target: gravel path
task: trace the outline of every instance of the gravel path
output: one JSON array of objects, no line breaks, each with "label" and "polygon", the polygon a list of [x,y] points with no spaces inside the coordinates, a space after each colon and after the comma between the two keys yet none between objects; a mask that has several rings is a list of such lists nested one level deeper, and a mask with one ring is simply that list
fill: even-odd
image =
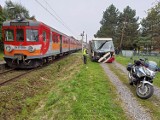
[{"label": "gravel path", "polygon": [[[128,74],[128,70],[127,72],[126,67],[115,61],[114,64],[119,68],[127,75]],[[159,100],[160,98],[160,88],[159,88],[155,86],[154,87],[154,94]],[[153,80],[153,82],[154,82],[154,81]]]},{"label": "gravel path", "polygon": [[132,93],[118,78],[109,68],[106,64],[102,63],[101,64],[101,65],[104,70],[108,76],[110,80],[116,88],[118,92],[118,94],[120,98],[122,101],[123,107],[126,113],[129,117],[130,118],[134,120],[151,120],[151,118],[149,112],[146,112],[144,108],[137,102],[135,97],[134,97]]}]

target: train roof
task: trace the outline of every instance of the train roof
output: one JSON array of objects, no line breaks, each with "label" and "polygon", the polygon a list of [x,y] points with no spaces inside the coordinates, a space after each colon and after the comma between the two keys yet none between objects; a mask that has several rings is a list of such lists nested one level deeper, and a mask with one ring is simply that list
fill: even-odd
[{"label": "train roof", "polygon": [[25,19],[22,21],[18,21],[15,19],[13,20],[11,20],[3,22],[3,26],[11,26],[12,25],[16,26],[17,23],[18,25],[18,23],[24,26],[38,26],[41,22],[34,20]]},{"label": "train roof", "polygon": [[50,27],[52,31],[53,31],[59,34],[64,36],[69,37],[69,36],[59,31],[54,28]]},{"label": "train roof", "polygon": [[63,36],[73,38],[71,39],[75,39],[76,38],[67,35],[57,30],[56,29],[49,26],[42,22],[35,20],[23,19],[25,20],[19,21],[16,19],[13,20],[10,20],[3,22],[3,26],[12,26],[10,25],[17,26],[35,26],[44,25],[50,28],[51,30],[52,31],[57,33]]},{"label": "train roof", "polygon": [[103,40],[108,41],[112,41],[112,38],[93,38],[92,41],[99,41]]}]

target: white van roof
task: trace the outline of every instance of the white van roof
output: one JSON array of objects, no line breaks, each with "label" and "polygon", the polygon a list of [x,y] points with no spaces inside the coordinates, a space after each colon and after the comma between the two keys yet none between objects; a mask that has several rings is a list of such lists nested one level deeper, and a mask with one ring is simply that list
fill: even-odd
[{"label": "white van roof", "polygon": [[94,38],[91,40],[95,41],[102,40],[108,41],[112,41],[112,38]]}]

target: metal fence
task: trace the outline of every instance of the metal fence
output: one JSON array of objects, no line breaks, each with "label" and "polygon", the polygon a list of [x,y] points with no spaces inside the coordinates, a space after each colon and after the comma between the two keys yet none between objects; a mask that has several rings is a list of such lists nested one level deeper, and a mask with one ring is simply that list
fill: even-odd
[{"label": "metal fence", "polygon": [[122,55],[128,57],[132,57],[133,59],[146,58],[149,60],[151,60],[157,62],[157,63],[160,67],[160,53],[158,52],[152,52],[148,53],[142,52],[137,52],[129,50],[122,50]]},{"label": "metal fence", "polygon": [[143,55],[137,54],[132,57],[140,59],[138,58],[148,58],[146,59],[151,60],[157,62],[158,66],[160,66],[160,54],[156,55],[148,55],[150,54]]}]

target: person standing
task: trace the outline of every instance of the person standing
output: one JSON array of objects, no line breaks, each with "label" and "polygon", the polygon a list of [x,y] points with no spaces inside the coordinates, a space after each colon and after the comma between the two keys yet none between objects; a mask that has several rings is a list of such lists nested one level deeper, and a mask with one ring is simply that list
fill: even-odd
[{"label": "person standing", "polygon": [[87,64],[87,49],[85,48],[83,48],[83,60],[84,64]]}]

